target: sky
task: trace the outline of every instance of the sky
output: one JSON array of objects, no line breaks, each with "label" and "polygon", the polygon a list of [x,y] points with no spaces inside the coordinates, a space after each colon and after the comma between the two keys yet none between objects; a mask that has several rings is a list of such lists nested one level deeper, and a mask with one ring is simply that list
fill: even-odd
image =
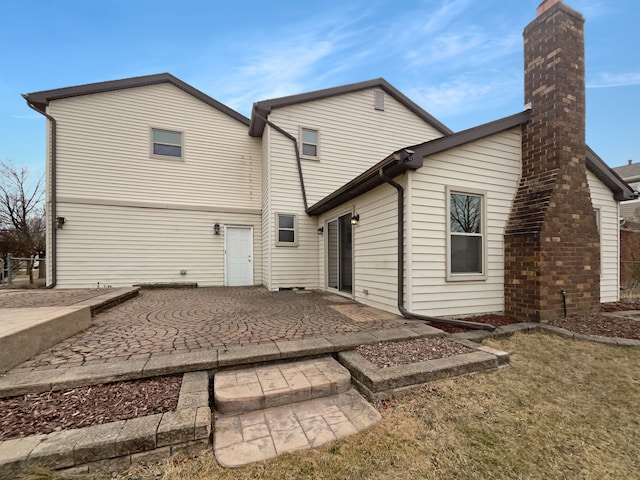
[{"label": "sky", "polygon": [[[35,176],[45,172],[45,119],[27,106],[21,94],[43,90],[164,72],[168,72],[246,116],[250,117],[252,102],[383,77],[455,132],[522,111],[523,107],[523,59],[522,30],[535,17],[539,0],[318,0],[314,2],[288,1],[153,0],[0,0],[0,159],[28,167]],[[582,13],[586,19],[587,143],[612,167],[626,164],[628,159],[640,162],[640,8],[638,0],[566,0],[566,4]]]}]

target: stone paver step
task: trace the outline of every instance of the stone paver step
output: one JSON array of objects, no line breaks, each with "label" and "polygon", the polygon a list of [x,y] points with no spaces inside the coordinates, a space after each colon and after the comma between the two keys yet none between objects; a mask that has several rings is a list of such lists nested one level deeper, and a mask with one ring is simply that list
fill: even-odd
[{"label": "stone paver step", "polygon": [[353,388],[348,392],[289,405],[235,415],[219,415],[215,422],[214,449],[217,461],[224,467],[238,467],[252,463],[266,460],[287,452],[313,448],[363,430],[381,419],[380,413]]},{"label": "stone paver step", "polygon": [[348,370],[330,356],[324,356],[319,358],[230,370],[217,371],[214,377],[214,396],[216,409],[224,414],[242,413],[299,402],[346,392],[350,387],[351,376]]}]

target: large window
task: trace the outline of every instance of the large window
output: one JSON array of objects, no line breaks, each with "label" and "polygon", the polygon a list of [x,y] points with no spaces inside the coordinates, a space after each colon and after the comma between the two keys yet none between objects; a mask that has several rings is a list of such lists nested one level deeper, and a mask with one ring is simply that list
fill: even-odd
[{"label": "large window", "polygon": [[319,139],[318,130],[311,129],[305,128],[301,128],[302,150],[302,156],[309,158],[319,158]]},{"label": "large window", "polygon": [[296,215],[286,214],[276,214],[277,230],[277,239],[276,244],[280,246],[297,246],[297,220]]},{"label": "large window", "polygon": [[448,190],[448,225],[449,239],[448,280],[460,280],[481,279],[485,278],[485,246],[484,223],[484,194],[461,192]]},{"label": "large window", "polygon": [[178,158],[182,158],[183,154],[183,136],[181,132],[151,128],[152,141],[151,150],[152,156]]}]

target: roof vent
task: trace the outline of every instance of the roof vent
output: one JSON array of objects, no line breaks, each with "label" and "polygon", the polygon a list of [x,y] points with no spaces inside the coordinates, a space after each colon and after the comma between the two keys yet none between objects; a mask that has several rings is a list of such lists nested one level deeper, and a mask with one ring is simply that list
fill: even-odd
[{"label": "roof vent", "polygon": [[374,107],[375,109],[380,111],[384,111],[384,91],[380,90],[374,90]]}]

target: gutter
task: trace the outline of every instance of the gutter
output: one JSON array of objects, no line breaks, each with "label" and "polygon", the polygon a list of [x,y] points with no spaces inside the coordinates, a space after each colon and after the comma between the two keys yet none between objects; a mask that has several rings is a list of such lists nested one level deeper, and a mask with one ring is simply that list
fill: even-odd
[{"label": "gutter", "polygon": [[[489,324],[459,320],[445,319],[421,315],[410,312],[404,308],[404,188],[392,179],[386,176],[382,168],[379,171],[380,178],[397,190],[398,205],[397,206],[398,221],[397,248],[397,280],[398,284],[397,291],[397,305],[398,309],[404,318],[422,320],[431,323],[456,326],[472,329],[494,331],[495,327]],[[404,151],[402,155],[406,155],[405,161],[411,161],[413,152]]]},{"label": "gutter", "polygon": [[309,215],[309,210],[304,181],[302,169],[300,153],[297,139],[292,135],[270,121],[265,117],[258,113],[257,109],[254,109],[255,116],[260,119],[280,133],[292,141],[294,146],[299,177],[305,212]]},{"label": "gutter", "polygon": [[51,252],[47,252],[47,256],[51,259],[48,262],[51,274],[51,282],[46,288],[51,289],[56,287],[57,281],[57,229],[56,225],[57,207],[56,193],[57,157],[57,123],[55,118],[45,112],[40,110],[31,103],[27,95],[22,95],[26,101],[28,106],[35,111],[45,116],[51,124],[50,166],[51,180],[47,184],[49,191],[51,202],[49,210],[47,213],[51,220]]}]

